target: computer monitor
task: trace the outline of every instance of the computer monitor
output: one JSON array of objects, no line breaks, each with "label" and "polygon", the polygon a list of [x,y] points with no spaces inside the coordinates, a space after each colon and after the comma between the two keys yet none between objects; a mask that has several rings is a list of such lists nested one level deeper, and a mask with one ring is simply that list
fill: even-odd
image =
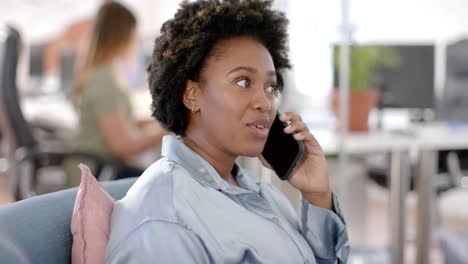
[{"label": "computer monitor", "polygon": [[[435,50],[434,45],[362,45],[362,46],[385,47],[393,49],[399,57],[398,65],[389,67],[379,67],[375,69],[378,81],[373,85],[379,89],[381,94],[379,107],[392,108],[408,108],[419,109],[434,108],[435,103],[434,78],[434,62]],[[339,75],[335,72],[334,76],[335,84]],[[339,50],[335,47],[334,52]]]},{"label": "computer monitor", "polygon": [[71,93],[72,89],[76,76],[76,62],[77,56],[75,51],[69,50],[67,50],[60,53],[60,83],[62,91],[66,93]]},{"label": "computer monitor", "polygon": [[42,76],[44,72],[43,66],[44,62],[44,55],[45,49],[47,45],[45,44],[37,44],[35,45],[31,45],[29,49],[29,74],[32,76],[39,77],[37,76]]}]

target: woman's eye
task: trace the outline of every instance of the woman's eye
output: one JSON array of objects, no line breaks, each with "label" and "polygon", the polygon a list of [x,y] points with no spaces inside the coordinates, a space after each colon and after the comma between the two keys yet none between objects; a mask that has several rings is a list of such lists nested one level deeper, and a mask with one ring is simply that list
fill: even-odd
[{"label": "woman's eye", "polygon": [[277,89],[275,85],[271,85],[267,87],[266,90],[268,93],[275,95],[277,94]]},{"label": "woman's eye", "polygon": [[247,79],[244,79],[237,81],[236,84],[242,87],[247,88],[249,85],[249,81]]}]

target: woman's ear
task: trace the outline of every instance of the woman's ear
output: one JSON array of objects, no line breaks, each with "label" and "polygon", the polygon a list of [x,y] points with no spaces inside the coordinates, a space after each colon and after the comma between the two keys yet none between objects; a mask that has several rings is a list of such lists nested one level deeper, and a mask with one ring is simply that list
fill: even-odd
[{"label": "woman's ear", "polygon": [[199,86],[198,83],[195,82],[191,80],[187,80],[185,89],[183,97],[183,102],[186,107],[191,111],[196,113],[199,109],[199,105],[197,101],[198,98],[197,98]]}]

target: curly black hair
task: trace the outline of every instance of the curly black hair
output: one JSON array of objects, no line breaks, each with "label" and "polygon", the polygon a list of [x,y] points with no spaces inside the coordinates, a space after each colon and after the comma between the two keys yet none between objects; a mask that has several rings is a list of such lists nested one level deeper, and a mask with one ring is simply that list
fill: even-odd
[{"label": "curly black hair", "polygon": [[272,1],[252,0],[213,0],[209,1],[200,0],[194,2],[184,1],[173,18],[165,22],[161,29],[160,36],[156,38],[151,63],[148,69],[149,75],[149,85],[152,97],[152,114],[161,124],[164,128],[178,135],[184,135],[188,121],[188,111],[182,100],[187,80],[199,81],[203,64],[217,43],[230,38],[244,36],[255,39],[264,45],[271,55],[277,72],[279,89],[282,89],[282,79],[279,71],[291,67],[288,56],[287,29],[288,21],[284,13],[272,9]]}]

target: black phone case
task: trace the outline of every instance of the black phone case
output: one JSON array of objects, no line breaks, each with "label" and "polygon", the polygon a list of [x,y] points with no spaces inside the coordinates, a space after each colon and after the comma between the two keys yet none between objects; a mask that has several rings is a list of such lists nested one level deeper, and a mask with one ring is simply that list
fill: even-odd
[{"label": "black phone case", "polygon": [[[296,156],[291,164],[288,169],[286,174],[285,175],[281,175],[278,168],[276,168],[277,164],[272,163],[267,157],[263,155],[265,159],[269,164],[279,179],[285,181],[289,179],[291,175],[297,164],[302,157],[304,152],[304,146],[302,142],[294,139],[294,141],[298,144],[299,150]],[[289,124],[282,122],[283,126],[284,127],[285,127]],[[285,133],[285,135],[293,137],[292,136]],[[277,113],[277,117],[281,114]]]}]

